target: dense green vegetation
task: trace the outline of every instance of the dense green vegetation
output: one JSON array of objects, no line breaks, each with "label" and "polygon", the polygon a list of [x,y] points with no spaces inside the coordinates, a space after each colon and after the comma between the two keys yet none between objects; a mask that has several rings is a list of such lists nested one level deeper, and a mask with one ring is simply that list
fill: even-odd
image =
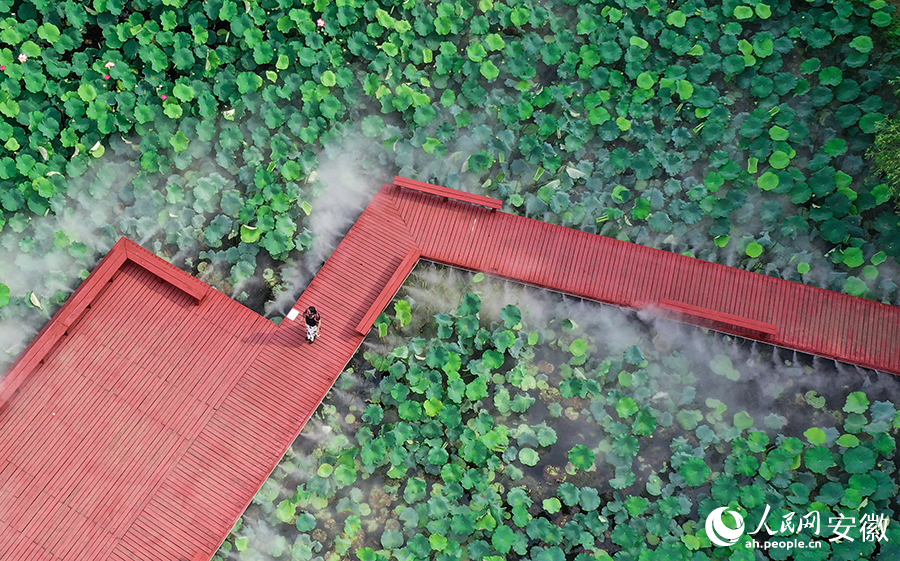
[{"label": "dense green vegetation", "polygon": [[[354,160],[363,181],[378,186],[395,172],[466,189],[482,189],[505,200],[510,211],[860,295],[896,302],[897,288],[890,277],[900,250],[900,222],[889,203],[892,189],[871,179],[864,154],[881,119],[897,109],[888,82],[897,75],[891,41],[894,7],[883,0],[673,2],[621,0],[603,2],[458,0],[437,2],[251,0],[21,1],[0,1],[0,244],[6,252],[0,280],[13,289],[5,316],[34,314],[35,301],[56,305],[119,234],[129,235],[194,272],[216,272],[208,279],[227,292],[267,268],[264,291],[284,290],[283,267],[316,243],[310,220],[334,186],[314,180],[321,161]],[[12,283],[24,261],[49,254],[69,256],[27,283]]]},{"label": "dense green vegetation", "polygon": [[[261,302],[288,289],[287,266],[318,243],[313,220],[338,187],[315,179],[324,163],[338,161],[375,187],[396,173],[502,197],[505,210],[896,304],[900,295],[892,278],[900,252],[900,221],[891,203],[892,188],[871,174],[865,155],[884,116],[895,113],[895,8],[883,0],[694,0],[666,3],[655,0],[445,0],[438,2],[355,0],[93,0],[0,1],[0,333],[21,332],[19,318],[47,318],[119,235],[126,234],[242,299],[248,278],[263,276]],[[315,473],[284,490],[269,482],[253,508],[290,531],[268,541],[264,525],[239,528],[227,547],[295,558],[336,558],[351,550],[361,559],[515,555],[551,560],[609,552],[618,559],[742,558],[747,550],[711,549],[698,521],[716,504],[727,503],[758,520],[760,507],[868,513],[894,508],[896,409],[885,396],[870,398],[842,387],[799,390],[805,370],[763,381],[743,378],[754,360],[721,350],[705,366],[720,384],[696,384],[701,367],[640,337],[623,349],[610,347],[611,332],[583,333],[572,323],[549,329],[517,319],[515,307],[492,324],[479,318],[478,299],[469,295],[455,312],[436,311],[435,324],[359,367],[374,402],[354,412],[326,405],[327,421],[339,436],[280,467],[275,479]],[[900,537],[892,526],[890,547],[856,542],[808,551],[796,558],[894,558]],[[777,408],[764,415],[728,398],[764,383]],[[338,525],[309,516],[327,508]],[[422,312],[401,308],[402,323]]]},{"label": "dense green vegetation", "polygon": [[[485,282],[468,282],[458,306],[428,315],[444,304],[402,300],[393,305],[394,318],[380,317],[390,342],[385,352],[369,351],[344,374],[316,417],[265,485],[218,555],[222,558],[317,560],[531,559],[536,561],[764,559],[894,559],[900,552],[900,532],[892,521],[885,540],[862,541],[857,523],[850,534],[854,541],[828,542],[835,535],[826,522],[840,513],[857,521],[876,513],[892,518],[898,511],[895,460],[900,415],[890,398],[899,389],[895,377],[859,371],[842,373],[825,363],[760,345],[663,323],[659,331],[626,313],[597,305],[568,307],[524,291],[506,295],[524,304],[486,313],[479,293],[497,309],[503,300]],[[762,557],[745,547],[746,535],[733,547],[712,546],[702,523],[712,509],[726,505],[743,514],[750,534],[770,505],[769,524],[781,536],[822,541],[820,549],[771,549]],[[796,520],[814,510],[821,514],[822,530],[805,529],[797,533],[779,529],[782,518],[793,511]],[[866,392],[856,390],[862,377],[870,381]]]}]

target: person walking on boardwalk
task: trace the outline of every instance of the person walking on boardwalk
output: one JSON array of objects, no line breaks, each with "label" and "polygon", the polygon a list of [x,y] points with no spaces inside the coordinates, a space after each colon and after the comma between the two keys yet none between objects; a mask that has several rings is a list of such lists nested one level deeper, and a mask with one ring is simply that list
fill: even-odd
[{"label": "person walking on boardwalk", "polygon": [[312,345],[315,339],[319,335],[320,315],[314,306],[309,306],[303,315],[307,326],[307,338]]}]

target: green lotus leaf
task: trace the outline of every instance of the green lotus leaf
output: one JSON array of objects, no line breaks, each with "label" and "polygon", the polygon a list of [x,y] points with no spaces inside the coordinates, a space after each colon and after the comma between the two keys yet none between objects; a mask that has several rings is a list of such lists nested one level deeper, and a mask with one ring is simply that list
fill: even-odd
[{"label": "green lotus leaf", "polygon": [[412,421],[417,421],[422,418],[423,410],[422,404],[416,401],[404,401],[398,408],[398,413],[401,419]]},{"label": "green lotus leaf", "polygon": [[583,356],[587,353],[588,347],[587,342],[583,339],[580,338],[573,341],[569,346],[569,350],[575,357],[579,357]]},{"label": "green lotus leaf", "polygon": [[837,86],[843,81],[843,74],[839,67],[832,66],[824,69],[819,72],[819,80],[821,84],[828,86]]},{"label": "green lotus leaf", "polygon": [[380,424],[384,416],[384,412],[381,406],[374,404],[369,404],[364,411],[362,418],[365,422],[372,425],[376,425]]},{"label": "green lotus leaf", "polygon": [[304,512],[298,515],[296,519],[295,524],[296,528],[301,532],[309,532],[315,528],[317,523],[317,519],[311,514]]},{"label": "green lotus leaf", "polygon": [[863,392],[852,392],[847,396],[845,406],[841,409],[848,413],[863,413],[868,410],[870,403],[865,393]]},{"label": "green lotus leaf", "polygon": [[850,42],[850,46],[855,49],[861,53],[869,53],[874,48],[874,44],[872,39],[868,36],[863,35],[855,38]]},{"label": "green lotus leaf", "polygon": [[278,520],[284,523],[291,523],[295,518],[297,505],[289,500],[283,500],[278,505],[275,511],[276,517]]},{"label": "green lotus leaf", "polygon": [[754,418],[744,411],[742,411],[734,415],[734,426],[735,426],[743,430],[748,430],[753,427],[754,422]]},{"label": "green lotus leaf", "polygon": [[540,461],[540,457],[537,451],[530,448],[523,448],[519,450],[518,455],[519,461],[523,464],[527,466],[534,466]]},{"label": "green lotus leaf", "polygon": [[606,41],[597,45],[598,50],[597,52],[602,62],[606,64],[612,64],[620,60],[623,54],[622,48],[614,41]]},{"label": "green lotus leaf", "polygon": [[404,500],[408,503],[414,503],[423,500],[427,495],[427,484],[425,480],[420,478],[413,477],[408,479],[403,494]]},{"label": "green lotus leaf", "polygon": [[694,90],[694,86],[690,81],[686,80],[678,80],[676,83],[676,90],[681,100],[685,101],[689,99],[693,96]]},{"label": "green lotus leaf", "polygon": [[876,461],[876,453],[869,448],[864,446],[859,446],[849,449],[840,456],[845,469],[848,473],[855,474],[860,474],[867,473],[874,468]]},{"label": "green lotus leaf", "polygon": [[830,140],[825,144],[823,148],[826,153],[831,156],[834,157],[842,155],[848,151],[847,143],[844,139],[840,138],[835,138]]},{"label": "green lotus leaf", "polygon": [[826,433],[820,428],[816,427],[812,427],[804,432],[804,435],[809,442],[814,445],[821,445],[825,443],[827,439]]},{"label": "green lotus leaf", "polygon": [[169,142],[175,152],[182,152],[188,149],[189,145],[189,140],[183,131],[179,130],[176,134],[170,137]]},{"label": "green lotus leaf", "polygon": [[882,28],[890,26],[892,24],[893,20],[890,15],[883,11],[875,11],[872,15],[872,24],[878,27],[882,27]]},{"label": "green lotus leaf", "polygon": [[92,85],[88,84],[83,84],[78,87],[77,92],[82,101],[87,102],[94,101],[97,97],[97,91]]},{"label": "green lotus leaf", "polygon": [[777,175],[770,171],[768,171],[763,174],[756,180],[756,184],[764,191],[770,191],[778,186],[781,181]]},{"label": "green lotus leaf", "polygon": [[750,19],[754,16],[754,12],[752,8],[746,6],[740,5],[742,6],[736,6],[733,11],[733,16],[740,20],[746,20]]},{"label": "green lotus leaf", "polygon": [[622,419],[627,418],[639,411],[638,405],[634,399],[630,397],[622,397],[616,404],[616,411]]},{"label": "green lotus leaf", "polygon": [[854,434],[860,433],[867,425],[868,421],[864,415],[857,413],[851,413],[846,416],[843,427],[848,432]]},{"label": "green lotus leaf", "polygon": [[559,499],[555,497],[551,497],[543,500],[542,505],[544,511],[550,514],[558,513],[561,509],[562,505]]},{"label": "green lotus leaf", "polygon": [[516,540],[516,533],[509,526],[501,525],[491,534],[491,545],[499,552],[505,555],[509,553]]},{"label": "green lotus leaf", "polygon": [[755,56],[762,58],[768,57],[772,55],[774,51],[774,42],[771,36],[764,37],[758,36],[753,40],[753,48]]},{"label": "green lotus leaf", "polygon": [[339,464],[334,471],[334,478],[336,482],[343,486],[349,486],[354,484],[357,480],[358,476],[355,468],[345,464]]},{"label": "green lotus leaf", "polygon": [[383,118],[378,115],[369,115],[362,119],[361,126],[363,134],[367,137],[371,138],[380,137],[384,131],[385,125]]},{"label": "green lotus leaf", "polygon": [[843,127],[848,128],[858,123],[862,115],[861,110],[854,105],[847,104],[842,106],[836,111],[834,116]]},{"label": "green lotus leaf", "polygon": [[878,131],[879,124],[883,121],[885,117],[882,113],[875,112],[873,113],[868,113],[861,116],[858,123],[860,128],[864,133],[873,134]]},{"label": "green lotus leaf", "polygon": [[466,385],[465,396],[470,402],[476,402],[484,398],[488,395],[488,388],[486,383],[482,378],[478,378]]},{"label": "green lotus leaf", "polygon": [[645,71],[638,75],[636,82],[639,88],[648,90],[653,88],[657,81],[658,77],[654,72],[649,71]]},{"label": "green lotus leaf", "polygon": [[684,460],[680,465],[678,469],[679,472],[689,486],[695,487],[703,484],[707,482],[711,474],[711,470],[705,461],[700,458],[692,457]]},{"label": "green lotus leaf", "polygon": [[648,221],[648,225],[652,231],[666,233],[672,231],[674,223],[666,212],[655,212]]},{"label": "green lotus leaf", "polygon": [[779,126],[775,125],[776,126],[771,127],[769,131],[770,138],[774,141],[783,141],[788,140],[790,135],[789,131]]},{"label": "green lotus leaf", "polygon": [[624,352],[623,357],[624,361],[629,364],[640,367],[646,366],[646,359],[643,353],[639,347],[635,345],[630,347]]},{"label": "green lotus leaf", "polygon": [[829,218],[824,222],[820,228],[820,234],[822,238],[834,244],[840,243],[849,235],[849,228],[846,223],[833,218]]},{"label": "green lotus leaf", "polygon": [[749,257],[753,258],[757,258],[762,254],[764,250],[763,246],[756,242],[752,242],[747,245],[745,252]]},{"label": "green lotus leaf", "polygon": [[521,311],[514,305],[511,304],[506,306],[502,309],[500,314],[505,326],[509,329],[515,329],[521,322]]},{"label": "green lotus leaf", "polygon": [[468,161],[469,170],[477,174],[481,174],[486,172],[491,169],[495,162],[494,156],[486,151],[482,150],[471,155]]},{"label": "green lotus leaf", "polygon": [[569,452],[568,457],[569,461],[576,467],[580,469],[586,470],[590,468],[594,465],[595,455],[591,449],[583,445],[575,445]]},{"label": "green lotus leaf", "polygon": [[641,49],[648,49],[650,45],[646,40],[641,37],[637,36],[633,36],[629,38],[629,46],[635,46]]},{"label": "green lotus leaf", "polygon": [[791,156],[787,153],[780,150],[776,150],[769,158],[769,163],[773,168],[778,170],[786,168],[790,164],[791,160]]},{"label": "green lotus leaf", "polygon": [[531,10],[527,7],[521,6],[514,9],[510,12],[510,20],[513,25],[521,27],[526,24],[529,20],[531,16]]},{"label": "green lotus leaf", "polygon": [[60,31],[58,27],[51,23],[47,22],[40,25],[37,29],[38,36],[52,45],[60,40]]},{"label": "green lotus leaf", "polygon": [[242,95],[258,89],[262,86],[263,82],[262,78],[255,74],[248,72],[241,72],[236,79],[236,83],[239,93]]},{"label": "green lotus leaf", "polygon": [[692,100],[695,106],[701,108],[712,108],[719,99],[719,91],[714,87],[705,85],[696,88]]},{"label": "green lotus leaf", "polygon": [[[844,250],[842,260],[845,265],[851,268],[855,268],[863,265],[865,261],[862,251],[860,248],[851,247]],[[863,412],[861,411],[851,411],[847,410],[845,405],[845,411],[852,412]],[[854,393],[860,393],[859,391]]]},{"label": "green lotus leaf", "polygon": [[405,540],[402,533],[398,531],[388,529],[382,533],[380,542],[385,549],[392,549],[401,547],[404,544]]},{"label": "green lotus leaf", "polygon": [[433,417],[437,416],[443,408],[443,403],[438,399],[433,397],[425,400],[423,407],[425,412],[427,416]]},{"label": "green lotus leaf", "polygon": [[582,487],[580,491],[579,501],[580,507],[586,511],[593,511],[600,507],[602,502],[597,489],[590,487]]},{"label": "green lotus leaf", "polygon": [[743,71],[746,67],[745,57],[733,54],[725,57],[722,63],[722,69],[725,74],[732,76],[736,75]]},{"label": "green lotus leaf", "polygon": [[687,19],[685,14],[680,10],[676,10],[668,13],[666,20],[668,24],[679,28],[683,28],[686,24]]},{"label": "green lotus leaf", "polygon": [[859,439],[855,435],[849,434],[845,434],[840,437],[836,441],[838,445],[848,448],[852,448],[858,446],[860,443]]},{"label": "green lotus leaf", "polygon": [[481,299],[477,294],[471,293],[466,293],[463,297],[457,309],[458,313],[463,316],[478,314],[481,308]]},{"label": "green lotus leaf", "polygon": [[538,429],[537,434],[538,443],[544,447],[550,446],[556,443],[558,437],[556,431],[552,428],[544,424]]},{"label": "green lotus leaf", "polygon": [[298,179],[302,176],[302,172],[300,164],[297,162],[292,160],[288,160],[282,164],[281,173],[285,180],[290,181],[294,181]]},{"label": "green lotus leaf", "polygon": [[653,434],[657,427],[657,419],[650,413],[642,410],[638,412],[632,425],[632,432],[634,435],[647,436]]},{"label": "green lotus leaf", "polygon": [[821,49],[826,47],[832,43],[833,39],[832,35],[826,30],[819,28],[815,28],[807,33],[806,38],[808,45],[814,49]]}]

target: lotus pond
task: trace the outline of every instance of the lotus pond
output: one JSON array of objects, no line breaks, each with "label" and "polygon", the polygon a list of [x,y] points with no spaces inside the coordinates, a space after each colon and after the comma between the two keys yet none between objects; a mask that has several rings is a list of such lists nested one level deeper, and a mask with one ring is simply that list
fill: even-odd
[{"label": "lotus pond", "polygon": [[[220,550],[216,559],[355,560],[532,559],[536,561],[768,559],[896,559],[900,552],[900,528],[890,522],[883,540],[867,540],[853,527],[847,540],[835,540],[827,521],[841,515],[860,521],[875,514],[897,518],[896,441],[900,420],[895,403],[900,385],[898,378],[757,343],[470,274],[420,265],[309,424],[267,481]],[[818,549],[749,549],[746,534],[731,548],[712,545],[702,522],[713,509],[724,506],[743,514],[750,532],[765,515],[776,537],[819,541]],[[779,526],[779,520],[818,511],[823,526],[792,533]]]},{"label": "lotus pond", "polygon": [[[1,0],[0,5],[0,219],[0,317],[15,334],[21,317],[44,321],[119,235],[128,235],[236,296],[247,297],[246,282],[255,277],[265,293],[252,306],[296,288],[290,281],[291,264],[315,248],[340,183],[316,180],[327,162],[362,160],[355,183],[377,185],[396,173],[501,197],[508,211],[837,290],[897,303],[896,261],[900,256],[900,221],[891,205],[892,188],[871,174],[866,154],[884,117],[896,113],[896,6],[884,0],[745,0],[660,2],[656,0],[445,0],[438,2],[371,0],[155,0],[78,2],[71,0]],[[51,262],[24,279],[20,271],[45,257]]]}]

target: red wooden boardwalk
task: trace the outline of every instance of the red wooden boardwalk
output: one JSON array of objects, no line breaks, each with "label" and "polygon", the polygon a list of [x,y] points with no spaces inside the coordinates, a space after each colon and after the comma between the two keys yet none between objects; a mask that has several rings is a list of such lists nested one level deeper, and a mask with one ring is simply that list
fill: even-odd
[{"label": "red wooden boardwalk", "polygon": [[280,328],[127,240],[120,241],[0,381],[0,560],[101,560],[196,561],[209,559],[358,348],[376,315],[371,306],[384,306],[406,276],[417,256],[617,305],[642,308],[791,348],[900,374],[900,309],[495,211],[489,198],[472,199],[485,207],[414,190],[416,182],[403,182],[408,188],[384,186],[301,297],[296,311],[314,303],[323,313],[322,337],[313,345],[305,344],[303,321],[284,320]]}]

